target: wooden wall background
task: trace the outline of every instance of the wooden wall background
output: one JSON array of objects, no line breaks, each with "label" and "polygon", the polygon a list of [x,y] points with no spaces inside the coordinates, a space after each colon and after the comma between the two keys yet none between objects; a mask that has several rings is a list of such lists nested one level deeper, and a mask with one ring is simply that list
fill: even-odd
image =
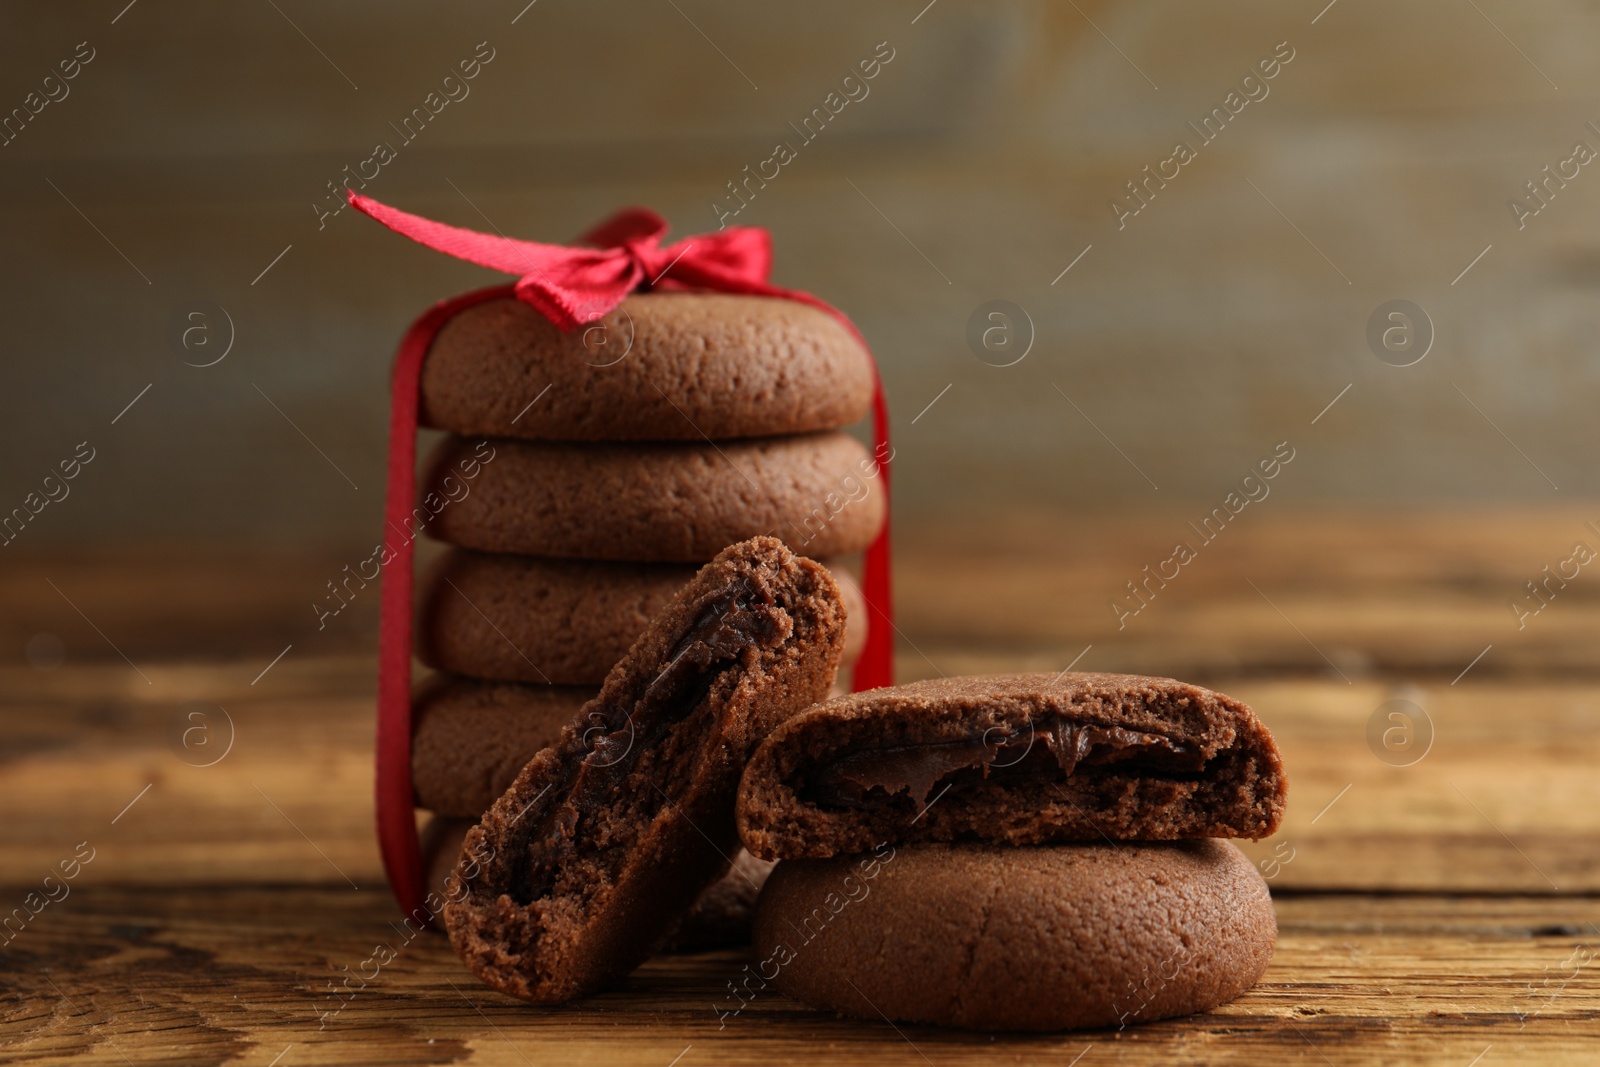
[{"label": "wooden wall background", "polygon": [[[484,41],[496,58],[370,185],[372,195],[453,222],[562,241],[620,203],[654,204],[682,234],[714,225],[711,201],[885,40],[896,58],[737,219],[774,230],[780,283],[809,288],[852,313],[877,348],[898,424],[901,528],[1012,501],[1063,514],[1137,505],[1168,525],[1206,509],[1280,440],[1298,451],[1273,493],[1298,505],[1474,499],[1520,505],[1568,502],[1600,490],[1595,427],[1599,167],[1586,167],[1520,232],[1506,202],[1581,139],[1600,149],[1595,3],[1490,0],[1078,3],[955,0],[754,5],[714,0],[433,4],[103,0],[82,4],[15,3],[0,9],[0,109],[17,106],[84,40],[96,56],[0,155],[0,300],[5,324],[0,396],[0,506],[11,508],[84,439],[98,458],[23,535],[35,548],[116,539],[365,543],[379,526],[386,364],[402,326],[430,300],[490,280],[488,273],[414,248],[347,211],[319,230],[313,202]],[[1106,203],[1283,40],[1294,61],[1121,232]],[[1422,363],[1401,369],[1376,360],[1362,336],[1369,313],[1390,298],[1414,299],[1432,316],[1438,338]],[[963,337],[972,310],[992,298],[1026,308],[1038,338],[1022,363],[1001,369],[975,359]],[[169,318],[200,298],[226,308],[238,335],[228,359],[204,370],[185,366],[166,338]]]}]

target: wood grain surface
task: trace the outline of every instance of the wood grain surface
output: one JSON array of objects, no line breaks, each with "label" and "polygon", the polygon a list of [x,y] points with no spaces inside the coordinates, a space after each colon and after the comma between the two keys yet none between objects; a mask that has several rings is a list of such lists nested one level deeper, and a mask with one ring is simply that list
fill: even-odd
[{"label": "wood grain surface", "polygon": [[[1209,1014],[1114,1031],[1044,1035],[995,1035],[842,1020],[774,995],[758,995],[739,1016],[723,1018],[730,983],[748,961],[735,951],[657,958],[616,989],[565,1009],[537,1009],[491,992],[463,972],[443,937],[425,933],[409,943],[391,927],[395,911],[382,889],[229,887],[87,889],[8,950],[8,1002],[0,1033],[9,1062],[219,1063],[280,1064],[623,1064],[659,1067],[705,1063],[835,1062],[848,1064],[989,1062],[1104,1063],[1468,1063],[1489,1048],[1481,1063],[1569,1063],[1593,1051],[1599,993],[1590,960],[1600,904],[1588,899],[1294,895],[1279,897],[1280,942],[1266,979],[1240,999]],[[331,993],[381,943],[396,949],[397,958],[347,1000]]]},{"label": "wood grain surface", "polygon": [[[951,524],[902,544],[901,677],[1024,668],[1155,669],[1205,682],[1250,702],[1278,736],[1291,776],[1289,816],[1276,838],[1246,846],[1273,888],[1282,935],[1264,982],[1212,1014],[1115,1031],[1033,1036],[977,1034],[841,1020],[768,993],[728,1018],[727,986],[747,961],[738,951],[658,957],[617,989],[562,1010],[535,1009],[490,992],[465,972],[439,936],[407,937],[384,887],[371,832],[371,621],[353,606],[341,632],[315,631],[306,600],[331,560],[132,550],[92,565],[73,555],[25,557],[0,582],[13,658],[0,666],[0,914],[10,914],[63,861],[92,849],[65,898],[48,904],[0,947],[0,1060],[28,1064],[590,1063],[905,1062],[1472,1064],[1584,1062],[1600,1040],[1600,813],[1600,701],[1592,655],[1597,600],[1579,579],[1522,631],[1503,605],[1585,512],[1515,517],[1411,516],[1376,525],[1371,516],[1284,514],[1239,531],[1121,632],[1102,602],[1163,533],[1142,516],[1054,526],[1022,516],[987,538]],[[382,945],[397,952],[347,1003],[332,992]],[[1405,708],[1408,747],[1383,744],[1392,708]],[[66,651],[59,665],[34,636],[53,633]]]}]

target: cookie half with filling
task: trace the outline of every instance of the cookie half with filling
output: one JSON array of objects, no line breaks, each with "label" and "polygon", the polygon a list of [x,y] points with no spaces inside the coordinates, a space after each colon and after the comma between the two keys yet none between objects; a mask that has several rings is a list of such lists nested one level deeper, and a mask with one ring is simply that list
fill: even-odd
[{"label": "cookie half with filling", "polygon": [[[757,859],[740,848],[726,874],[706,888],[683,916],[661,948],[665,952],[690,953],[750,944],[754,909],[758,896],[775,864]],[[434,815],[424,826],[421,833],[421,849],[430,891],[444,901],[460,894],[456,868],[462,861],[483,863],[491,858],[485,853],[470,857],[463,856],[464,839],[476,820]]]},{"label": "cookie half with filling", "polygon": [[741,837],[751,853],[766,859],[814,858],[863,851],[883,843],[972,840],[1011,845],[1080,841],[1266,837],[1277,829],[1285,808],[1286,784],[1281,760],[1272,736],[1247,705],[1229,697],[1170,679],[1084,673],[948,678],[836,697],[783,724],[755,753],[742,779],[738,808]]},{"label": "cookie half with filling", "polygon": [[494,857],[473,871],[457,869],[464,891],[444,909],[451,944],[472,972],[501,992],[539,1003],[562,1003],[599,990],[646,959],[704,890],[725,873],[738,846],[733,810],[739,776],[750,752],[777,725],[822,697],[834,680],[845,623],[838,590],[825,568],[792,554],[780,541],[764,536],[726,548],[690,582],[644,632],[555,746],[537,754],[467,836],[462,854]]}]

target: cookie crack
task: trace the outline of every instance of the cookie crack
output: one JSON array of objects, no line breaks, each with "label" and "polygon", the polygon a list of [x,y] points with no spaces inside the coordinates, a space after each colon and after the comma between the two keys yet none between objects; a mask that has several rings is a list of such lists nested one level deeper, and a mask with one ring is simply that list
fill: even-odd
[{"label": "cookie crack", "polygon": [[977,931],[965,947],[965,958],[958,968],[950,1008],[950,1017],[958,1023],[966,1017],[962,996],[970,979],[978,948],[986,939],[989,925],[995,909],[995,904],[1005,888],[1003,878],[989,895],[982,908]]}]

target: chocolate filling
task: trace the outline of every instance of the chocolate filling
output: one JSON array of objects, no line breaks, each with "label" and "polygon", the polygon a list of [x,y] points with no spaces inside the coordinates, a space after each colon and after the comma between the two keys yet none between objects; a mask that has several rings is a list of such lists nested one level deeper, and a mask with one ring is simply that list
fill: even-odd
[{"label": "chocolate filling", "polygon": [[1009,780],[1050,776],[1070,777],[1080,768],[1113,767],[1166,775],[1192,774],[1203,769],[1205,760],[1196,749],[1161,735],[1112,726],[1072,723],[1057,713],[1040,724],[1012,731],[989,730],[983,736],[962,741],[880,748],[852,753],[825,765],[811,780],[808,799],[823,806],[860,809],[902,793],[908,795],[921,813],[935,787],[977,770],[983,780],[993,777]]},{"label": "chocolate filling", "polygon": [[[560,787],[564,795],[546,804],[527,838],[526,862],[520,864],[509,893],[524,906],[550,893],[564,866],[578,856],[626,845],[615,833],[605,841],[578,840],[578,826],[614,800],[644,751],[663,742],[669,732],[694,712],[721,674],[749,647],[774,647],[789,637],[788,617],[769,592],[740,584],[713,597],[671,652],[666,664],[633,700],[623,693],[607,702],[604,693],[584,715],[585,728],[564,755],[569,770]],[[643,798],[651,808],[664,797],[653,794]]]}]

